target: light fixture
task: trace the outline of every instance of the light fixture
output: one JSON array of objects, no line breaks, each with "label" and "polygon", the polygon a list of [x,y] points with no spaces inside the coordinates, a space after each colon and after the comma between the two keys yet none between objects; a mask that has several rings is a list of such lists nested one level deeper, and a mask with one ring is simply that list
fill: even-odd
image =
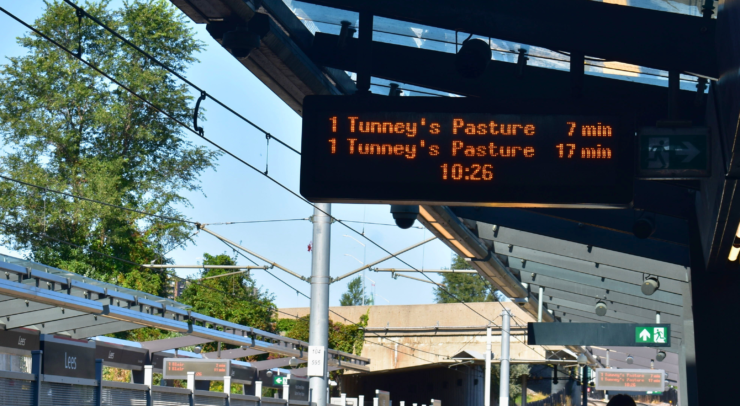
[{"label": "light fixture", "polygon": [[652,219],[644,217],[634,222],[633,227],[633,234],[638,238],[642,239],[646,239],[650,237],[654,233],[655,229],[655,225]]},{"label": "light fixture", "polygon": [[666,357],[666,352],[662,350],[660,350],[656,355],[656,359],[658,362],[662,362]]},{"label": "light fixture", "polygon": [[629,355],[626,358],[627,365],[628,364],[633,364],[634,360],[633,356]]},{"label": "light fixture", "polygon": [[606,315],[607,313],[607,304],[602,301],[598,301],[595,307],[595,312],[598,316],[602,317]]},{"label": "light fixture", "polygon": [[481,39],[472,39],[468,38],[463,43],[455,58],[455,67],[457,72],[463,77],[471,79],[477,78],[483,75],[492,57],[492,53],[488,42]]},{"label": "light fixture", "polygon": [[644,280],[643,285],[642,283],[641,289],[642,293],[649,296],[659,289],[660,285],[658,278],[654,276],[650,276]]},{"label": "light fixture", "polygon": [[426,220],[430,222],[436,222],[436,221],[428,212],[423,206],[419,206],[419,212],[425,220]]},{"label": "light fixture", "polygon": [[735,261],[737,260],[739,255],[740,255],[740,225],[739,223],[734,240],[729,253],[728,258],[731,261]]},{"label": "light fixture", "polygon": [[436,222],[431,222],[432,226],[443,235],[446,239],[451,240],[455,238],[446,230],[445,230],[443,226]]},{"label": "light fixture", "polygon": [[475,256],[458,241],[453,239],[448,240],[457,248],[459,249],[466,258],[475,258]]}]

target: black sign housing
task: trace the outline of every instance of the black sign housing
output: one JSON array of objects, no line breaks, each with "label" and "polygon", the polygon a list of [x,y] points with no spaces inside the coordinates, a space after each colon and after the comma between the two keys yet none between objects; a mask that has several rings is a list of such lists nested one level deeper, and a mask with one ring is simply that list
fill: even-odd
[{"label": "black sign housing", "polygon": [[524,103],[503,98],[495,101],[466,98],[351,96],[308,96],[304,100],[301,176],[301,194],[310,201],[324,202],[475,205],[526,207],[610,207],[630,205],[633,196],[635,116],[621,105],[590,102],[586,104],[560,100],[531,100]]},{"label": "black sign housing", "polygon": [[[671,346],[670,324],[605,323],[528,323],[528,343],[534,345],[564,345],[587,346],[612,346],[635,347],[651,347],[666,348]],[[636,339],[636,331],[637,327],[664,327],[666,332],[666,343],[638,343]]]},{"label": "black sign housing", "polygon": [[51,335],[41,335],[40,348],[43,352],[42,357],[42,374],[53,375],[75,378],[90,379],[95,379],[95,341],[85,341],[69,339]]},{"label": "black sign housing", "polygon": [[113,367],[138,371],[142,370],[146,362],[148,350],[142,348],[130,347],[104,342],[96,341],[95,359],[103,359],[105,365]]}]

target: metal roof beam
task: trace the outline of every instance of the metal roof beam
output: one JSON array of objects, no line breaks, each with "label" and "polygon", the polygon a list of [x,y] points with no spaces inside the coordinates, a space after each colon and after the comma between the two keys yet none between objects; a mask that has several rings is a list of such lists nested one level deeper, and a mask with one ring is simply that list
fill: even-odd
[{"label": "metal roof beam", "polygon": [[586,261],[596,264],[604,264],[645,273],[649,275],[661,274],[666,275],[673,275],[674,279],[688,280],[689,267],[682,265],[660,261],[644,257],[611,250],[588,244],[567,241],[543,235],[536,234],[505,227],[496,227],[495,233],[491,224],[484,227],[477,227],[480,237],[486,239],[510,245],[523,247]]},{"label": "metal roof beam", "polygon": [[13,299],[2,302],[2,307],[0,307],[0,317],[4,318],[8,316],[12,316],[21,313],[25,313],[33,311],[47,309],[55,306],[29,301],[24,299]]},{"label": "metal roof beam", "polygon": [[[633,235],[632,230],[635,219],[640,216],[632,210],[594,210],[585,209],[550,211],[545,213],[519,209],[501,208],[456,207],[451,209],[460,217],[487,224],[487,228],[480,228],[486,235],[494,234],[490,226],[495,225],[559,239],[594,246],[669,263],[689,265],[688,234],[688,224],[683,220],[658,215],[655,220],[656,232],[649,239],[639,239]],[[579,215],[574,219],[563,217],[579,211],[586,212],[591,216]],[[685,280],[685,271],[680,278],[672,276],[676,279]],[[481,238],[489,238],[481,234]]]},{"label": "metal roof beam", "polygon": [[41,334],[51,334],[94,326],[114,322],[116,321],[98,315],[86,314],[81,316],[55,321],[45,323],[42,325],[35,325],[34,327],[38,329]]},{"label": "metal roof beam", "polygon": [[[610,358],[616,354],[618,360],[625,359],[628,354],[646,359],[655,359],[660,348],[646,347],[590,347],[596,356],[597,355],[604,357],[607,350],[610,352]],[[664,361],[660,362],[656,361],[656,364],[660,365],[662,363],[678,366],[680,361],[680,358],[678,354],[667,352]]]},{"label": "metal roof beam", "polygon": [[[601,276],[585,274],[531,261],[518,261],[510,259],[509,264],[510,268],[519,270],[522,282],[538,284],[538,279],[542,276],[557,279],[584,286],[594,287],[603,289],[609,292],[621,293],[638,298],[643,298],[647,300],[643,304],[650,304],[650,302],[660,302],[673,304],[677,306],[682,306],[683,301],[680,294],[666,292],[659,289],[649,296],[644,295],[641,290],[641,286],[642,280],[636,280],[632,283],[628,283],[614,280]],[[650,306],[646,309],[652,309]]]},{"label": "metal roof beam", "polygon": [[197,337],[185,335],[185,336],[156,340],[142,342],[140,343],[142,347],[148,349],[151,353],[175,349],[183,347],[203,344],[211,342],[214,340]]},{"label": "metal roof beam", "polygon": [[[642,315],[629,312],[631,310],[628,306],[624,306],[617,303],[612,303],[607,301],[607,317],[621,320],[621,322],[652,324],[656,322],[655,314],[649,315]],[[570,309],[580,311],[589,314],[594,312],[595,301],[592,298],[592,303],[588,304],[580,303],[546,295],[545,302],[549,304],[548,309],[566,311],[563,309]],[[661,323],[666,324],[671,324],[671,333],[683,333],[683,328],[682,319],[678,317],[670,315],[661,315]],[[597,318],[601,316],[596,315]]]},{"label": "metal roof beam", "polygon": [[[623,303],[609,299],[604,299],[588,295],[578,294],[550,288],[544,287],[543,298],[543,303],[547,304],[551,302],[555,299],[591,306],[591,311],[597,300],[601,299],[605,301],[610,308],[643,317],[647,319],[654,320],[657,312],[653,309]],[[682,314],[675,314],[684,312],[681,307],[675,307],[674,313],[660,312],[662,321],[674,323],[678,326],[682,326]],[[542,286],[533,284],[534,290]]]},{"label": "metal roof beam", "polygon": [[[222,350],[219,357],[218,352],[212,352],[203,354],[203,358],[214,359],[216,358],[221,359],[233,359],[246,357],[256,355],[263,354],[266,352],[258,350],[246,348],[237,348],[239,349]],[[191,338],[197,338],[196,336]]]},{"label": "metal roof beam", "polygon": [[114,321],[114,322],[72,330],[70,335],[72,338],[79,339],[87,338],[109,334],[141,328],[146,326],[138,324],[120,321]]},{"label": "metal roof beam", "polygon": [[629,305],[671,314],[683,314],[682,303],[667,303],[650,299],[644,296],[633,296],[619,292],[611,291],[605,288],[582,285],[577,283],[535,274],[528,272],[521,272],[522,282],[529,284],[531,290],[534,291],[540,287],[544,287],[544,294],[549,295],[554,290],[569,293],[575,295],[593,298],[602,298],[606,300],[613,301]]},{"label": "metal roof beam", "polygon": [[713,78],[720,77],[715,43],[716,20],[673,13],[602,3],[573,0],[521,0],[514,2],[483,2],[472,0],[460,0],[453,2],[442,0],[406,0],[401,2],[394,0],[306,0],[310,3],[358,12],[362,11],[383,17],[547,48],[566,51],[578,51],[590,56],[671,71],[691,72]]},{"label": "metal roof beam", "polygon": [[[373,61],[371,68],[371,76],[465,96],[480,97],[490,97],[497,94],[507,94],[509,98],[561,98],[571,92],[569,72],[528,65],[520,76],[518,64],[491,60],[484,74],[477,81],[460,77],[455,68],[455,54],[374,41],[372,45]],[[643,115],[650,115],[643,125],[654,125],[654,121],[665,114],[665,87],[591,75],[584,75],[583,80],[583,99],[602,99],[606,93],[610,98],[628,100],[631,105],[639,108]],[[339,49],[337,35],[317,33],[314,41],[312,57],[317,64],[354,72],[358,72],[357,57],[358,48],[357,39],[348,38],[346,47]],[[695,92],[680,90],[678,98],[679,110],[685,115],[701,114],[694,106]],[[434,66],[436,69],[420,69],[419,66]]]},{"label": "metal roof beam", "polygon": [[[524,265],[532,263],[546,264],[553,267],[570,271],[574,273],[599,277],[627,283],[641,285],[646,275],[642,272],[600,264],[596,265],[595,263],[526,248],[495,242],[494,247],[496,252],[506,255],[513,267],[520,268],[519,262],[524,261]],[[678,276],[668,273],[658,273],[661,291],[679,294],[683,294],[683,288],[688,283],[670,278]],[[553,274],[556,278],[559,274]]]},{"label": "metal roof beam", "polygon": [[60,320],[76,317],[88,314],[88,313],[66,309],[58,307],[55,307],[46,309],[30,312],[7,317],[3,320],[5,324],[5,329],[11,329],[30,326]]}]

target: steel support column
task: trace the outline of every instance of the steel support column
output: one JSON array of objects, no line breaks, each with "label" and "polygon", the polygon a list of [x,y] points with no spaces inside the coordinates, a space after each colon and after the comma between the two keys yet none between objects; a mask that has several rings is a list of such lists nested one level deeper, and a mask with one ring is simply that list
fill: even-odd
[{"label": "steel support column", "polygon": [[327,203],[316,203],[313,218],[313,243],[311,285],[309,345],[324,347],[324,371],[323,376],[310,376],[310,401],[318,406],[327,406],[327,373],[328,337],[329,305],[329,290],[330,276],[329,267],[330,259],[331,205]]},{"label": "steel support column", "polygon": [[500,380],[499,401],[499,405],[509,405],[509,388],[510,366],[510,314],[507,310],[503,310],[502,313],[501,349],[500,368]]}]

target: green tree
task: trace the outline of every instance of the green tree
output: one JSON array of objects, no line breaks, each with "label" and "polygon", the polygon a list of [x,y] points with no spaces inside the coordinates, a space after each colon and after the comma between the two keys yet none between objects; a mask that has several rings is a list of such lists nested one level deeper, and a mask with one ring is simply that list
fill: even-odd
[{"label": "green tree", "polygon": [[[446,286],[446,290],[465,302],[481,302],[496,301],[492,286],[480,276],[475,274],[451,273],[442,273],[443,280],[442,284]],[[438,303],[458,303],[457,299],[447,293],[439,287],[434,287],[435,301]],[[457,270],[471,269],[464,257],[456,256],[450,269]]]},{"label": "green tree", "polygon": [[361,276],[357,276],[351,280],[348,284],[348,288],[347,292],[343,293],[340,298],[340,306],[356,306],[366,304],[370,304],[370,300],[364,295]]},{"label": "green tree", "polygon": [[[274,331],[273,309],[275,308],[273,295],[259,288],[251,277],[246,272],[212,278],[219,275],[237,272],[233,269],[211,268],[201,271],[197,278],[201,280],[196,283],[189,283],[179,298],[181,302],[192,306],[194,311],[227,321],[267,331]],[[205,253],[203,265],[236,265],[236,261],[225,254],[215,255],[215,256]]]},{"label": "green tree", "polygon": [[[516,406],[515,399],[522,394],[521,377],[524,375],[530,375],[530,366],[527,364],[510,364],[509,379],[509,404],[512,406]],[[492,388],[494,388],[494,394],[498,397],[500,385],[500,365],[498,364],[493,366],[492,371]]]},{"label": "green tree", "polygon": [[[213,167],[218,154],[187,141],[178,125],[36,34],[28,34],[16,39],[27,52],[24,56],[10,58],[0,69],[0,121],[1,147],[0,171],[6,176],[33,184],[117,205],[179,219],[185,218],[174,207],[189,204],[182,192],[200,190],[198,176],[205,170]],[[140,264],[153,262],[166,263],[165,252],[184,241],[190,233],[186,223],[146,216],[0,180],[0,242],[16,250],[27,252],[28,259],[154,294],[162,294],[166,275],[95,254],[93,250]],[[85,17],[78,21],[73,8],[57,0],[46,3],[46,10],[33,24],[39,30],[70,49],[81,49],[83,57],[181,121],[192,118],[192,98],[184,84],[177,82],[163,70]],[[203,48],[177,9],[165,0],[124,1],[121,9],[109,10],[109,0],[86,2],[84,9],[179,72],[184,72]]]}]

